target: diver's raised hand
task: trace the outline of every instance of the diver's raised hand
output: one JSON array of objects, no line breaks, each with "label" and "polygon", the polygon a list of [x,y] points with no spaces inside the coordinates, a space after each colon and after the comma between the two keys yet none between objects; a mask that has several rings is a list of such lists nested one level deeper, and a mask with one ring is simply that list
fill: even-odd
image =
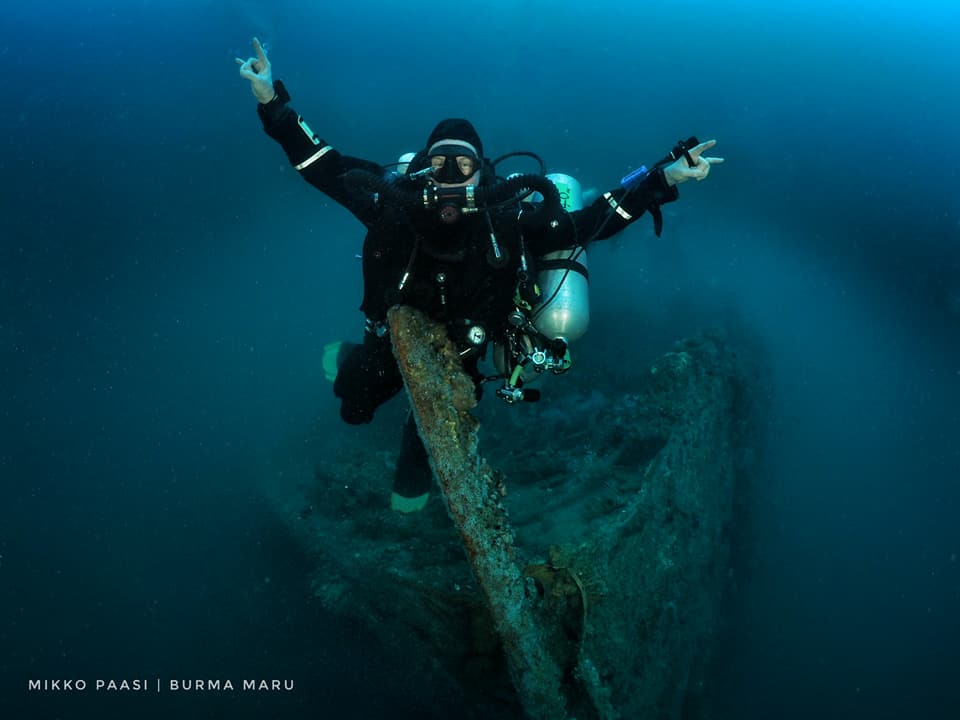
[{"label": "diver's raised hand", "polygon": [[273,84],[271,64],[261,43],[257,38],[253,38],[252,43],[257,56],[244,60],[236,57],[236,63],[240,66],[239,71],[241,76],[251,81],[252,92],[259,102],[263,104],[269,103],[276,95]]},{"label": "diver's raised hand", "polygon": [[689,155],[694,164],[692,166],[683,156],[663,169],[664,175],[669,185],[679,184],[690,179],[703,180],[708,176],[712,165],[724,162],[723,158],[702,156],[703,152],[711,148],[716,144],[716,140],[711,140],[699,144],[689,150]]}]

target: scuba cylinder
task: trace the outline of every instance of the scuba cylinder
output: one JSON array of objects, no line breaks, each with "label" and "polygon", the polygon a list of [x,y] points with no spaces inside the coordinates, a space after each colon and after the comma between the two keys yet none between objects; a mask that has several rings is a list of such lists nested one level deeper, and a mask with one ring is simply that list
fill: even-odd
[{"label": "scuba cylinder", "polygon": [[[509,318],[512,330],[504,341],[494,345],[493,354],[494,365],[507,382],[496,394],[509,403],[539,398],[539,391],[522,389],[548,371],[553,374],[564,373],[570,366],[569,342],[580,338],[586,331],[589,321],[588,275],[585,248],[577,247],[545,254],[536,260],[537,300],[528,305],[518,296],[518,310]],[[564,174],[554,173],[545,176],[558,191],[563,211],[574,212],[583,208],[581,185],[574,177]],[[534,192],[528,199],[532,202],[543,202],[543,195]]]},{"label": "scuba cylinder", "polygon": [[[584,336],[589,324],[589,298],[587,257],[585,248],[578,246],[571,249],[548,253],[539,258],[536,264],[538,273],[537,277],[543,299],[533,307],[531,316],[535,327],[544,335],[552,339],[563,339],[567,344]],[[553,173],[546,176],[558,188],[564,210],[571,213],[583,208],[583,197],[580,182],[568,174]]]},{"label": "scuba cylinder", "polygon": [[412,152],[406,152],[399,157],[395,168],[395,173],[401,176],[406,175],[410,163],[416,157],[416,153]]}]

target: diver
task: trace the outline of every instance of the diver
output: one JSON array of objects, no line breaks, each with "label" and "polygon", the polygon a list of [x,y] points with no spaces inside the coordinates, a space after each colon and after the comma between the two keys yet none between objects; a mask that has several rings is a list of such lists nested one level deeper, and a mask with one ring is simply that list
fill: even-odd
[{"label": "diver", "polygon": [[[536,323],[536,308],[547,302],[537,281],[537,259],[568,251],[565,273],[577,272],[576,254],[592,242],[614,236],[647,212],[652,215],[657,236],[662,226],[661,206],[678,198],[677,185],[690,179],[703,180],[722,159],[703,155],[716,142],[681,141],[665,158],[650,169],[641,167],[583,209],[567,211],[557,187],[541,173],[499,178],[472,123],[464,119],[444,119],[434,127],[419,152],[397,169],[343,154],[319,135],[289,106],[290,97],[282,82],[273,80],[271,65],[259,40],[253,39],[255,58],[236,59],[241,77],[250,81],[264,129],[284,149],[291,164],[305,180],[351,212],[367,229],[362,255],[364,332],[362,344],[341,346],[333,383],[342,419],[351,424],[370,423],[376,410],[404,387],[385,322],[388,309],[397,304],[412,305],[446,327],[459,352],[465,371],[475,380],[478,398],[485,378],[478,367],[489,348],[500,349],[498,368],[505,365],[497,395],[508,402],[534,399],[535,394],[523,388],[523,372],[531,367],[562,373],[569,365],[567,339]],[[411,413],[404,424],[391,501],[393,509],[406,513],[422,509],[428,501],[433,477]],[[539,202],[529,201],[534,192],[542,196]]]}]

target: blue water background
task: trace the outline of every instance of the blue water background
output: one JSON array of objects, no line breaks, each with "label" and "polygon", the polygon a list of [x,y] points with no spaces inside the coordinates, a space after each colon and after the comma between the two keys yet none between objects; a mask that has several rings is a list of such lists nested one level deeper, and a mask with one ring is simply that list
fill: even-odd
[{"label": "blue water background", "polygon": [[[771,401],[765,474],[758,490],[752,574],[744,579],[728,676],[722,678],[718,718],[960,717],[960,346],[959,9],[949,2],[716,3],[490,2],[472,6],[362,0],[339,7],[307,2],[88,2],[6,7],[0,12],[0,702],[1,717],[175,717],[444,717],[453,711],[430,693],[429,678],[406,677],[401,658],[358,629],[334,625],[307,596],[304,560],[263,505],[257,472],[261,457],[320,417],[334,439],[345,432],[319,367],[324,342],[358,335],[360,226],[300,180],[259,126],[253,99],[233,64],[255,34],[270,44],[275,70],[314,129],[345,152],[384,161],[419,146],[437,119],[453,114],[473,119],[491,156],[522,147],[601,190],[691,133],[720,140],[714,152],[727,158],[706,183],[684,184],[658,241],[645,220],[590,254],[596,333],[623,333],[623,358],[655,354],[644,326],[668,327],[676,339],[718,323],[762,347]],[[27,678],[86,677],[295,677],[299,689],[281,697],[69,697],[26,692]]]}]

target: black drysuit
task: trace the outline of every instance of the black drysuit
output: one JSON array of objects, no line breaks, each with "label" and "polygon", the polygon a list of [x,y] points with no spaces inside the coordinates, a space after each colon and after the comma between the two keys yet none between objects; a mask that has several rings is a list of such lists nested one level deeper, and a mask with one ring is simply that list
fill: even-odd
[{"label": "black drysuit", "polygon": [[[517,203],[465,216],[450,224],[441,221],[437,212],[418,207],[396,207],[359,191],[344,180],[345,172],[361,169],[385,178],[389,171],[376,163],[344,155],[314,133],[288,104],[289,96],[278,82],[278,98],[257,108],[267,134],[278,142],[306,181],[349,210],[367,229],[362,256],[364,287],[361,308],[368,321],[363,344],[354,348],[341,364],[334,386],[344,421],[354,424],[370,422],[376,409],[402,389],[402,380],[383,326],[388,308],[398,303],[414,306],[448,327],[453,340],[466,349],[465,328],[478,324],[485,330],[487,342],[499,341],[508,327],[507,316],[514,310],[521,253],[533,267],[538,256],[615,235],[643,214],[677,198],[677,188],[668,186],[661,170],[656,170],[628,193],[620,187],[601,196],[586,209],[549,218],[534,205]],[[429,489],[430,477],[425,454],[411,422],[406,423],[394,490],[409,497]],[[411,174],[426,164],[423,152],[410,166]],[[464,368],[477,379],[476,354]],[[493,173],[488,164],[480,184],[493,182]]]}]

